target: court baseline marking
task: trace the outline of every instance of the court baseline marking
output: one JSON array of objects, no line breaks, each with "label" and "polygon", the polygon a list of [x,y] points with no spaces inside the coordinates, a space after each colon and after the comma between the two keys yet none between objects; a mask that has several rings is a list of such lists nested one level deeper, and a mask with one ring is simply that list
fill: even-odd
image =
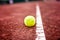
[{"label": "court baseline marking", "polygon": [[36,33],[37,37],[36,40],[46,40],[45,33],[44,32],[43,25],[42,21],[40,8],[38,4],[36,6]]}]

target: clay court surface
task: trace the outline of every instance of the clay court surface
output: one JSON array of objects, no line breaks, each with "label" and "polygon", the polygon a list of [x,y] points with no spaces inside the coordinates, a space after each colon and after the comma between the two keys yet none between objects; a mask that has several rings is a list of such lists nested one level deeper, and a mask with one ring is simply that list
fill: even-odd
[{"label": "clay court surface", "polygon": [[39,4],[41,9],[42,20],[43,20],[44,29],[46,37],[47,40],[60,40],[60,3],[58,2],[43,2],[45,3],[40,2]]},{"label": "clay court surface", "polygon": [[36,11],[35,5],[36,7],[35,3],[17,3],[19,4],[8,5],[0,6],[0,40],[35,40],[35,35],[36,37],[35,32],[35,27],[29,28],[28,28],[24,25],[23,21],[26,16],[31,15],[35,17]]},{"label": "clay court surface", "polygon": [[60,3],[56,2],[51,3],[53,2],[30,2],[28,3],[18,3],[10,5],[0,5],[0,40],[35,40],[36,36],[36,26],[35,26],[31,28],[26,27],[23,22],[24,18],[29,15],[33,15],[36,19],[36,4],[38,3],[41,9],[41,13],[44,27],[44,30],[46,35],[46,39],[49,40],[59,40],[60,38]]}]

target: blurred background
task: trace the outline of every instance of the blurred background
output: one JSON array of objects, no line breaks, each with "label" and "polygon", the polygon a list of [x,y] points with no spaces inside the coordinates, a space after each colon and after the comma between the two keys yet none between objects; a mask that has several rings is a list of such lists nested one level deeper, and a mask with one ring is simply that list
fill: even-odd
[{"label": "blurred background", "polygon": [[60,0],[0,0],[0,4],[9,4],[21,2],[26,2],[37,1],[60,1]]},{"label": "blurred background", "polygon": [[27,2],[38,1],[60,1],[60,0],[0,0],[0,4],[11,4],[21,2]]},{"label": "blurred background", "polygon": [[26,2],[35,1],[39,1],[37,0],[0,0],[0,4],[9,4],[21,2]]}]

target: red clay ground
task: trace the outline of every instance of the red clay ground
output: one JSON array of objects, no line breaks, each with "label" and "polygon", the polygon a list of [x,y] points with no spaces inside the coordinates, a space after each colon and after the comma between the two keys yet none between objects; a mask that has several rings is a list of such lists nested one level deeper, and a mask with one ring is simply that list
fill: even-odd
[{"label": "red clay ground", "polygon": [[46,39],[49,40],[60,40],[60,3],[58,2],[39,2],[40,7],[41,9],[41,13],[43,21],[45,33],[46,35]]},{"label": "red clay ground", "polygon": [[[0,40],[35,40],[36,35],[35,32],[35,28],[37,27],[28,28],[24,25],[23,20],[25,16],[30,15],[36,16],[35,13],[36,15],[36,10],[35,6],[36,8],[36,3],[32,3],[34,2],[30,3],[32,2],[28,3],[21,3],[10,5],[3,5],[1,6],[0,4]],[[39,2],[39,4],[41,8],[41,12],[44,26],[44,28],[47,40],[60,40],[60,3],[55,2],[51,3],[53,2]]]},{"label": "red clay ground", "polygon": [[0,5],[0,40],[35,40],[36,35],[35,30],[36,27],[29,28],[25,26],[23,22],[24,18],[25,17],[29,15],[33,15],[35,17],[36,12],[36,8],[34,7],[36,7],[36,3],[35,2],[31,2],[29,3],[20,3],[9,5]]}]

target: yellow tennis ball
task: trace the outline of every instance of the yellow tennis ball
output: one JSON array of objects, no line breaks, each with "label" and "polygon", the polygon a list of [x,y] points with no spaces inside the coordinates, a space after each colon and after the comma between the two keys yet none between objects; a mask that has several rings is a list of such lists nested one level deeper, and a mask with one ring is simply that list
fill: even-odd
[{"label": "yellow tennis ball", "polygon": [[35,17],[33,16],[26,16],[24,20],[24,24],[29,27],[31,27],[35,25]]}]

